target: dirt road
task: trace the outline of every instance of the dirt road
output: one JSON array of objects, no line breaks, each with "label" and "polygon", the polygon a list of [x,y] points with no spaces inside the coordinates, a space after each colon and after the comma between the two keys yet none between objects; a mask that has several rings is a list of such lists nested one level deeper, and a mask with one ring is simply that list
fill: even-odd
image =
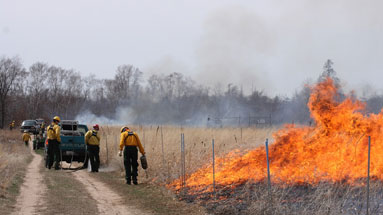
[{"label": "dirt road", "polygon": [[33,161],[28,165],[26,174],[23,185],[22,185],[20,190],[20,194],[17,199],[16,208],[14,214],[38,214],[37,209],[41,210],[43,206],[43,196],[46,188],[43,182],[43,177],[40,171],[40,165],[43,165],[41,160],[43,160],[41,156],[36,154],[32,149]]},{"label": "dirt road", "polygon": [[[89,194],[88,201],[96,202],[97,210],[98,214],[122,214],[127,215],[148,214],[132,206],[127,205],[121,196],[113,191],[104,183],[91,176],[86,170],[73,171],[69,170],[62,170],[58,171],[54,170],[46,170],[41,172],[43,158],[31,149],[31,151],[33,158],[32,162],[28,165],[26,174],[23,185],[21,186],[20,193],[17,199],[17,203],[13,214],[17,215],[22,214],[49,214],[52,212],[63,214],[69,213],[68,212],[65,207],[58,206],[54,204],[43,204],[49,202],[49,192],[54,192],[51,190],[46,188],[46,183],[43,183],[43,179],[52,177],[53,174],[63,178],[66,177],[72,178],[81,183],[74,183]],[[67,198],[63,195],[54,194],[58,201],[63,198]],[[65,180],[57,180],[57,177],[54,181],[57,183],[65,183]],[[69,184],[57,184],[58,187],[67,187]],[[73,197],[77,198],[83,198],[84,194],[79,195]],[[75,188],[71,188],[78,190],[79,187]]]},{"label": "dirt road", "polygon": [[110,189],[103,183],[99,181],[93,177],[91,178],[88,174],[98,174],[96,173],[89,173],[83,170],[84,171],[79,171],[72,173],[78,181],[80,181],[85,187],[92,197],[92,198],[96,200],[99,213],[102,214],[109,214],[118,215],[116,214],[132,215],[147,214],[142,211],[132,206],[126,205],[124,204],[124,200],[116,193]]}]

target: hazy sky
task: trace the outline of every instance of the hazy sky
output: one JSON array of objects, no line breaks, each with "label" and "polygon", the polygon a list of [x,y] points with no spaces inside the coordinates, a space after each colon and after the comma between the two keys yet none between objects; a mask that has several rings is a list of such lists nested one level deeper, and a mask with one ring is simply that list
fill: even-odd
[{"label": "hazy sky", "polygon": [[311,0],[263,0],[151,0],[102,0],[0,0],[0,56],[20,56],[26,68],[36,61],[41,61],[69,69],[71,68],[85,75],[94,74],[100,78],[112,78],[118,65],[131,64],[141,69],[147,76],[154,73],[181,72],[204,84],[214,85],[220,81],[224,87],[228,83],[241,84],[246,92],[252,87],[265,90],[270,95],[289,95],[302,85],[305,80],[317,78],[326,59],[332,59],[339,77],[345,82],[348,89],[365,90],[372,88],[381,90],[383,78],[383,12],[383,1],[375,0]]}]

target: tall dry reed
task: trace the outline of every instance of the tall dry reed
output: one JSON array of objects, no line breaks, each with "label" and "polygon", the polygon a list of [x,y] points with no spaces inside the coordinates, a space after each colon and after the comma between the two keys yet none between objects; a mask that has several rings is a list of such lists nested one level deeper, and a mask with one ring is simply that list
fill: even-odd
[{"label": "tall dry reed", "polygon": [[[185,134],[185,162],[186,174],[190,174],[205,164],[212,162],[212,139],[215,139],[215,150],[216,156],[221,156],[233,150],[240,150],[244,151],[258,146],[264,144],[265,138],[271,138],[271,133],[277,129],[275,127],[261,128],[203,128],[187,127],[165,126],[130,126],[131,130],[137,132],[146,151],[149,167],[146,172],[139,168],[139,180],[148,182],[150,181],[162,183],[171,181],[179,177],[181,173],[181,133]],[[116,168],[123,172],[123,165],[122,158],[117,156],[119,148],[120,134],[120,127],[104,125],[101,128],[101,141],[100,158],[102,163],[112,168]]]}]

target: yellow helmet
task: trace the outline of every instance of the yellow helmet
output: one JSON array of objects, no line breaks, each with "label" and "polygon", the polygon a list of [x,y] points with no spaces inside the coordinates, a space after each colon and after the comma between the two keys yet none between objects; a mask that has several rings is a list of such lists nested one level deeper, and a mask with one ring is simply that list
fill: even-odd
[{"label": "yellow helmet", "polygon": [[56,116],[52,119],[57,121],[60,122],[60,117],[58,116]]},{"label": "yellow helmet", "polygon": [[125,126],[121,128],[120,131],[122,134],[126,129],[130,129],[126,126]]}]

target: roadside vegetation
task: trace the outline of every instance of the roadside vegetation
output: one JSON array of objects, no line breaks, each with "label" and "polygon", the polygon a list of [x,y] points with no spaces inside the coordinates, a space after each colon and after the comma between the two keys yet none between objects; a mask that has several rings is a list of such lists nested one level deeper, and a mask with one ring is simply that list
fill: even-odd
[{"label": "roadside vegetation", "polygon": [[2,214],[8,214],[12,212],[14,208],[16,201],[18,195],[25,175],[27,165],[29,164],[32,159],[32,156],[29,150],[24,144],[21,138],[21,133],[17,130],[0,130],[0,210]]}]

